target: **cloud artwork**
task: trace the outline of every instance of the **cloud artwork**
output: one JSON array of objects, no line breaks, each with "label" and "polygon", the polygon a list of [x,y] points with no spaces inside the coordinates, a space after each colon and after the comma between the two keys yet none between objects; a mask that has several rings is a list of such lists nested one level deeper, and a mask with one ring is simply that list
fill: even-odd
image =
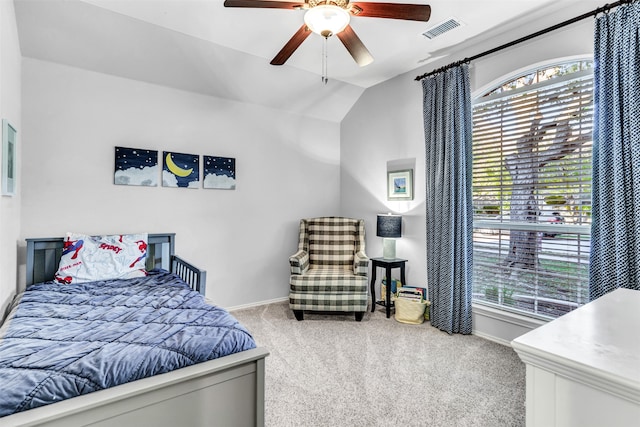
[{"label": "cloud artwork", "polygon": [[163,152],[163,171],[162,186],[167,187],[199,188],[199,155],[169,152]]},{"label": "cloud artwork", "polygon": [[[142,149],[121,147],[115,147],[115,165],[114,184],[119,185],[142,186],[158,186],[158,180],[160,176],[163,187],[200,188],[200,155],[162,151],[162,167],[160,167],[158,160],[159,151]],[[236,190],[236,181],[235,158],[208,156],[203,156],[203,188]]]},{"label": "cloud artwork", "polygon": [[178,187],[177,178],[176,176],[168,171],[163,170],[162,173],[162,186],[165,187]]},{"label": "cloud artwork", "polygon": [[114,185],[120,185],[143,186],[157,186],[159,173],[158,162],[158,151],[151,150],[121,147],[115,147],[115,162]]},{"label": "cloud artwork", "polygon": [[236,186],[235,158],[217,157],[204,155],[203,158],[204,163],[203,172],[204,178],[203,187],[205,188],[220,189],[229,189],[234,190]]}]

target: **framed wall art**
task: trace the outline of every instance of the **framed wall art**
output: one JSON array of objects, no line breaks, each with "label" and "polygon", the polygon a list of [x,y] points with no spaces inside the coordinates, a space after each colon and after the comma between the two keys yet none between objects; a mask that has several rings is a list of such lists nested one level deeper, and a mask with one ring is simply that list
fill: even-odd
[{"label": "framed wall art", "polygon": [[2,176],[1,183],[3,196],[14,196],[16,192],[17,178],[17,170],[16,172],[17,162],[16,156],[17,150],[17,132],[14,127],[10,125],[6,119],[2,119],[2,163],[1,172]]},{"label": "framed wall art", "polygon": [[142,186],[157,186],[159,173],[158,160],[158,151],[154,150],[120,147],[115,146],[115,163],[114,184],[119,185]]},{"label": "framed wall art", "polygon": [[163,187],[199,188],[199,155],[170,152],[163,151],[163,160],[162,183]]},{"label": "framed wall art", "polygon": [[203,188],[216,189],[224,189],[235,190],[236,186],[236,181],[235,158],[219,157],[203,155],[203,160]]},{"label": "framed wall art", "polygon": [[406,169],[408,170],[394,171],[387,172],[388,200],[413,200],[413,169]]}]

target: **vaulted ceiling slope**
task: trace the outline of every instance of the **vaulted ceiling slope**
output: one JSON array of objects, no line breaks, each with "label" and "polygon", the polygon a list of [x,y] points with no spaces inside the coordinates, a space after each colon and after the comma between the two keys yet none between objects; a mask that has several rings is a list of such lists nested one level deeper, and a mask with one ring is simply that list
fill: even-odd
[{"label": "vaulted ceiling slope", "polygon": [[[327,40],[329,84],[321,83],[322,37],[312,34],[283,66],[273,66],[268,63],[302,24],[304,12],[278,9],[225,8],[221,0],[14,0],[21,49],[23,56],[241,102],[250,103],[334,122],[341,121],[366,88],[413,70],[425,72],[444,63],[461,59],[454,54],[483,40],[492,39],[498,44],[512,40],[522,22],[539,21],[538,29],[557,23],[556,11],[575,7],[575,15],[599,6],[599,0],[502,0],[498,1],[402,0],[403,3],[430,4],[433,11],[428,23],[375,18],[353,17],[351,25],[373,56],[374,63],[359,68],[336,37]],[[463,25],[431,40],[421,35],[424,31],[453,17]]]}]

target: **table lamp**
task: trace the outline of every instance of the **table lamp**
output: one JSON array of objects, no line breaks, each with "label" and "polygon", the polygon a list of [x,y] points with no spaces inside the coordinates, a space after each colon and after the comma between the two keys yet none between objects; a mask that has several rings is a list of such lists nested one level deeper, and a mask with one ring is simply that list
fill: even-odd
[{"label": "table lamp", "polygon": [[389,213],[390,214],[377,214],[377,237],[383,237],[383,258],[388,259],[396,259],[396,243],[395,239],[401,237],[402,227],[402,216]]}]

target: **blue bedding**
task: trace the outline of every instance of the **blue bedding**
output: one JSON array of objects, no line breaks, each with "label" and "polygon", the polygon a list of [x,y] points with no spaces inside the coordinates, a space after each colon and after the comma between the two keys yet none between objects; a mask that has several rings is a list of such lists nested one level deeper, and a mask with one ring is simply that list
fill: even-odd
[{"label": "blue bedding", "polygon": [[47,283],[33,285],[24,293],[14,313],[6,322],[4,335],[0,337],[0,417],[202,362],[253,348],[255,343],[251,335],[236,319],[223,309],[206,304],[202,296],[188,287],[179,277],[164,271],[155,271],[145,278],[94,282],[74,285]]}]

